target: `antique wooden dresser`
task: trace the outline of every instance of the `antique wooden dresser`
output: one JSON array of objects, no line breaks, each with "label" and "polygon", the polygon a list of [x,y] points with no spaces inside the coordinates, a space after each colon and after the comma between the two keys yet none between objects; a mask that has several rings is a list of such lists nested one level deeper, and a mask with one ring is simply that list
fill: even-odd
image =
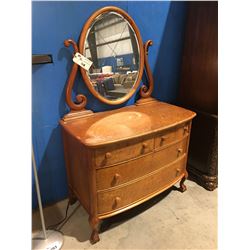
[{"label": "antique wooden dresser", "polygon": [[[90,46],[91,27],[95,26],[95,32],[105,29],[106,25],[118,25],[117,17],[106,15],[110,13],[115,14],[119,17],[123,16],[123,20],[129,28],[128,34],[134,33],[135,37],[130,39],[134,54],[138,56],[133,65],[137,65],[137,80],[131,89],[122,97],[121,93],[126,92],[126,88],[122,89],[117,80],[123,73],[116,68],[116,88],[109,92],[106,88],[106,94],[93,87],[96,83],[100,85],[105,81],[113,82],[114,72],[106,73],[92,73],[91,69],[80,68],[84,80],[92,94],[102,101],[113,105],[121,103],[128,99],[134,94],[140,83],[145,63],[149,86],[143,85],[140,90],[141,98],[133,105],[109,111],[96,113],[85,109],[86,97],[82,95],[76,96],[77,102],[72,101],[71,94],[72,88],[79,66],[75,62],[70,74],[66,91],[66,101],[71,110],[60,122],[62,126],[68,182],[70,203],[72,204],[78,199],[89,215],[89,221],[92,231],[90,239],[92,244],[99,240],[98,229],[99,221],[127,210],[157,195],[180,181],[180,191],[186,191],[184,182],[187,177],[186,165],[191,127],[191,122],[195,115],[192,111],[155,100],[151,95],[153,88],[153,78],[147,61],[148,47],[153,44],[150,40],[143,46],[139,32],[131,17],[125,12],[115,7],[106,7],[94,13],[90,18],[83,29],[78,47],[74,41],[70,39],[65,41],[65,46],[73,45],[74,51],[86,56],[86,48]],[[96,55],[93,48],[89,57],[93,61],[96,72],[99,66],[98,58],[93,59]],[[111,94],[119,91],[119,97],[115,98]],[[122,76],[125,78],[131,73],[127,73]],[[96,40],[100,36],[96,33]],[[100,22],[100,14],[103,18]],[[99,42],[95,42],[96,48]],[[105,20],[108,16],[107,24]]]}]

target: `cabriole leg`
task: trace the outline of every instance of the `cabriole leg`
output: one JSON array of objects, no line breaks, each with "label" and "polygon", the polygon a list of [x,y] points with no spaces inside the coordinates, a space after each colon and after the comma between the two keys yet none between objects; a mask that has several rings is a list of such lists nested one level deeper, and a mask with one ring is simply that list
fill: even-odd
[{"label": "cabriole leg", "polygon": [[183,177],[180,182],[180,188],[179,189],[181,193],[182,191],[182,193],[186,191],[186,189],[187,189],[185,184],[184,183],[188,177],[188,172],[186,171],[184,176]]},{"label": "cabriole leg", "polygon": [[98,233],[100,220],[96,217],[94,217],[90,216],[89,219],[89,223],[91,227],[92,231],[90,239],[90,243],[93,244],[94,244],[100,240],[99,235]]}]

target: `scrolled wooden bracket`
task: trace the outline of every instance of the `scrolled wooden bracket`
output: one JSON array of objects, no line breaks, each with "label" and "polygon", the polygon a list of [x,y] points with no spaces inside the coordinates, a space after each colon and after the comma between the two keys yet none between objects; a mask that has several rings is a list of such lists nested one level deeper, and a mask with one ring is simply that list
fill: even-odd
[{"label": "scrolled wooden bracket", "polygon": [[80,52],[79,51],[78,47],[75,41],[71,39],[66,39],[64,42],[64,46],[66,47],[70,47],[68,46],[72,45],[74,49],[74,53]]},{"label": "scrolled wooden bracket", "polygon": [[148,83],[149,87],[143,84],[140,90],[140,94],[142,98],[147,98],[151,96],[153,90],[154,84],[153,76],[151,71],[150,68],[148,61],[148,52],[149,46],[151,46],[153,45],[153,41],[152,40],[148,40],[144,45],[144,54],[145,62],[146,74],[148,79]]},{"label": "scrolled wooden bracket", "polygon": [[[71,70],[67,83],[66,92],[66,102],[69,107],[70,107],[71,111],[76,111],[85,110],[85,107],[87,102],[87,98],[82,94],[78,94],[76,97],[77,104],[72,99],[72,90],[76,76],[78,69],[79,66],[75,63],[74,63]],[[80,52],[76,43],[76,42],[71,39],[68,39],[64,41],[65,48],[66,47],[70,47],[68,46],[72,45],[74,49],[74,53]]]}]

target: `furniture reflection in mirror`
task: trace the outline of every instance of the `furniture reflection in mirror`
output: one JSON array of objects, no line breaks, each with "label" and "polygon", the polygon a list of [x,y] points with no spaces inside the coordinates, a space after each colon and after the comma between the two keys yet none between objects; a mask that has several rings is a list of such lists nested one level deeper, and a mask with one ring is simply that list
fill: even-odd
[{"label": "furniture reflection in mirror", "polygon": [[[148,49],[152,44],[151,39],[143,45],[139,31],[132,19],[127,13],[117,7],[106,7],[97,11],[89,18],[82,31],[79,42],[79,46],[71,39],[65,40],[66,47],[72,45],[75,52],[86,53],[94,62],[94,67],[88,72],[80,68],[83,79],[93,95],[101,101],[113,105],[123,103],[134,94],[140,83],[144,66],[148,80],[148,86],[143,85],[139,92],[141,97],[134,105],[114,110],[96,113],[85,109],[87,98],[81,94],[76,95],[76,101],[72,100],[72,89],[78,69],[78,65],[74,63],[68,79],[66,90],[66,102],[71,110],[60,122],[62,127],[70,203],[72,204],[78,199],[89,215],[89,221],[92,231],[90,238],[91,243],[95,243],[99,240],[98,229],[101,220],[123,212],[157,195],[180,181],[180,191],[184,192],[186,188],[184,182],[187,177],[186,165],[191,127],[191,123],[195,113],[186,109],[158,101],[151,97],[154,83],[151,71],[148,62]],[[127,64],[123,56],[123,47],[118,43],[115,49],[118,56],[115,61],[115,66],[106,70],[106,65],[101,68],[101,46],[94,46],[90,45],[95,39],[95,44],[101,44],[98,34],[95,38],[86,39],[91,30],[102,31],[108,26],[110,30],[116,29],[118,24],[127,32],[124,40],[119,42],[129,41],[135,57],[132,39],[125,38],[132,33],[128,29],[132,30],[138,45],[138,58],[133,63]],[[117,38],[105,37],[105,42],[112,41],[115,46]],[[87,42],[86,51],[83,47]],[[119,89],[117,85],[123,85]],[[114,51],[109,49],[110,54]],[[101,23],[104,17],[105,22]],[[124,54],[128,53],[127,49]]]},{"label": "furniture reflection in mirror", "polygon": [[93,86],[98,93],[108,99],[117,99],[122,97],[129,93],[129,91],[133,86],[138,76],[139,64],[139,49],[137,40],[133,28],[125,18],[116,12],[106,12],[95,18],[89,30],[85,42],[84,55],[93,62],[92,66],[88,73],[88,76]]}]

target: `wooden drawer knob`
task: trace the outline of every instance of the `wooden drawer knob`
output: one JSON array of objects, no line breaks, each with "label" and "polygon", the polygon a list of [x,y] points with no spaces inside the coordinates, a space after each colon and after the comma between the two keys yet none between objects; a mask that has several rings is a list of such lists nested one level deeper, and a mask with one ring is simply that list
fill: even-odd
[{"label": "wooden drawer knob", "polygon": [[162,136],[161,139],[162,142],[168,139],[168,136]]},{"label": "wooden drawer knob", "polygon": [[117,185],[121,177],[121,175],[117,173],[113,176],[113,178],[111,182],[111,186],[113,186]]},{"label": "wooden drawer knob", "polygon": [[116,184],[120,179],[121,177],[121,175],[117,173],[114,175],[114,180]]},{"label": "wooden drawer knob", "polygon": [[178,176],[179,175],[181,170],[178,168],[176,170],[176,176]]},{"label": "wooden drawer knob", "polygon": [[107,159],[110,159],[112,155],[110,152],[107,152],[105,155],[106,160]]},{"label": "wooden drawer knob", "polygon": [[178,148],[177,152],[178,150],[178,157],[183,151],[183,149],[182,148]]},{"label": "wooden drawer knob", "polygon": [[117,205],[118,207],[121,201],[121,198],[120,197],[116,197],[114,201],[113,208],[113,209],[117,207]]},{"label": "wooden drawer knob", "polygon": [[184,134],[188,132],[189,130],[188,126],[185,126],[184,129]]},{"label": "wooden drawer knob", "polygon": [[144,149],[148,148],[148,144],[144,142],[143,144],[142,142],[142,146]]}]

